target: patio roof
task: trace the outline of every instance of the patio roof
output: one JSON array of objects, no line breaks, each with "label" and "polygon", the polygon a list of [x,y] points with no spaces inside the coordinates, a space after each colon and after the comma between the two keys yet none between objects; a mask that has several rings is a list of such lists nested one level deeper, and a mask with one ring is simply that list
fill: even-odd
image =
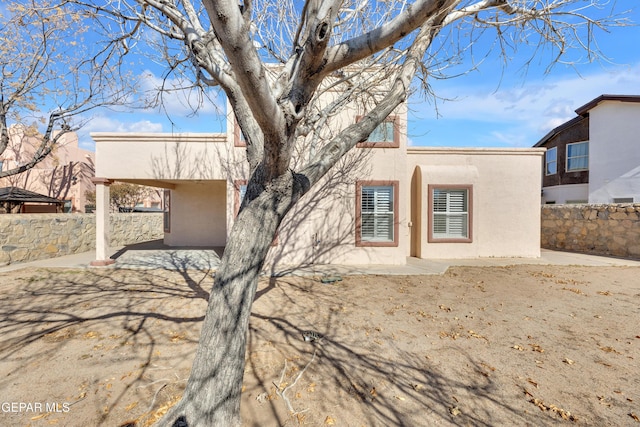
[{"label": "patio roof", "polygon": [[27,190],[16,187],[5,187],[0,189],[0,202],[25,203],[39,203],[64,204],[64,201]]}]

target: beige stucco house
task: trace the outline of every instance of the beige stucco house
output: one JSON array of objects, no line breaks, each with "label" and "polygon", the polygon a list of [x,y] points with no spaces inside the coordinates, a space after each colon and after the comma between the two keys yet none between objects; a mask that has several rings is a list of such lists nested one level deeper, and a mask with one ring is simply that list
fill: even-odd
[{"label": "beige stucco house", "polygon": [[[406,127],[406,107],[387,119],[366,142],[358,144],[286,217],[273,244],[267,264],[294,265],[327,264],[405,264],[408,258],[538,257],[540,253],[540,218],[541,166],[544,149],[432,148],[407,146]],[[92,133],[96,146],[97,220],[97,263],[109,263],[108,240],[108,186],[117,180],[163,188],[168,199],[166,205],[164,243],[170,246],[225,246],[249,175],[242,139],[230,113],[225,134]],[[340,126],[358,119],[358,111],[354,109],[332,122],[331,126]],[[308,147],[295,162],[304,162],[304,155],[314,148]]]},{"label": "beige stucco house", "polygon": [[[61,137],[52,151],[46,158],[27,171],[16,175],[0,178],[0,188],[7,187],[13,187],[37,193],[63,201],[63,212],[85,212],[85,206],[87,202],[86,193],[95,189],[91,179],[94,173],[94,152],[79,148],[78,137],[75,132],[68,132]],[[6,171],[22,165],[30,161],[41,144],[42,136],[36,129],[19,124],[10,126],[8,130],[9,138],[9,145],[4,153],[0,154],[0,171]],[[23,213],[54,212],[58,210],[54,205],[24,205]]]}]

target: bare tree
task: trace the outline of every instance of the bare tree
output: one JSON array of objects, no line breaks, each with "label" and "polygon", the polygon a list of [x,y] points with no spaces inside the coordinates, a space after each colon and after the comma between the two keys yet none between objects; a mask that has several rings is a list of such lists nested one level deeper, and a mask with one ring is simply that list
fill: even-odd
[{"label": "bare tree", "polygon": [[[250,170],[249,185],[217,272],[191,374],[183,396],[162,421],[162,425],[185,426],[232,426],[240,424],[239,407],[248,321],[260,271],[279,225],[292,207],[322,179],[358,142],[363,140],[407,98],[416,77],[428,91],[429,77],[437,76],[447,64],[467,54],[478,37],[494,37],[497,50],[507,58],[513,48],[524,43],[554,52],[557,62],[574,46],[592,54],[595,29],[622,23],[614,19],[588,16],[598,11],[600,0],[430,0],[370,2],[363,0],[306,0],[302,5],[292,1],[236,0],[120,0],[83,4],[105,20],[119,20],[122,33],[155,44],[173,72],[185,70],[194,87],[221,87],[227,96],[247,143],[246,155]],[[326,124],[333,115],[356,101],[366,110],[362,120],[329,133]],[[299,142],[303,139],[310,143],[301,152]],[[141,37],[150,30],[156,37]],[[326,94],[332,89],[334,94],[327,102]],[[136,28],[145,28],[145,33],[135,33]]]},{"label": "bare tree", "polygon": [[114,184],[111,186],[110,197],[111,211],[117,211],[122,208],[125,211],[133,212],[133,209],[140,203],[144,202],[145,199],[159,195],[153,188],[130,183],[123,182]]},{"label": "bare tree", "polygon": [[8,0],[0,6],[0,122],[0,158],[13,145],[21,146],[21,141],[12,141],[9,127],[12,123],[24,125],[30,139],[37,138],[38,142],[28,153],[22,152],[20,159],[15,158],[13,164],[6,162],[0,173],[0,178],[19,174],[32,168],[48,156],[66,133],[79,129],[83,123],[79,116],[98,106],[116,105],[131,101],[131,79],[123,78],[120,68],[125,52],[119,40],[108,40],[98,44],[88,42],[88,12],[70,3],[47,0]]}]

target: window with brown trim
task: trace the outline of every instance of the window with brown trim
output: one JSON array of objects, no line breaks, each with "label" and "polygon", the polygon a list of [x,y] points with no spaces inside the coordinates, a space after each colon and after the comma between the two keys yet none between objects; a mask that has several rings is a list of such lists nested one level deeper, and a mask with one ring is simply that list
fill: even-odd
[{"label": "window with brown trim", "polygon": [[247,180],[233,180],[234,188],[234,216],[237,216],[239,212],[240,206],[244,197],[246,193],[247,184]]},{"label": "window with brown trim", "polygon": [[246,147],[246,141],[239,125],[237,121],[234,116],[234,147]]},{"label": "window with brown trim", "polygon": [[164,189],[164,195],[163,193],[164,199],[163,219],[164,233],[170,233],[171,229],[171,190],[167,189]]},{"label": "window with brown trim", "polygon": [[399,181],[356,181],[356,246],[361,247],[367,246],[388,247],[397,247],[399,227],[398,217],[399,195]]},{"label": "window with brown trim", "polygon": [[428,242],[433,243],[468,243],[472,242],[472,224],[473,212],[472,208],[473,192],[473,187],[469,185],[428,185],[428,192],[429,201],[428,208],[429,222],[428,231]]},{"label": "window with brown trim", "polygon": [[[369,136],[366,141],[359,142],[356,147],[363,148],[399,148],[400,144],[400,132],[399,125],[400,123],[399,116],[395,115],[389,115],[383,122],[379,124]],[[361,120],[363,116],[357,116],[357,121]]]}]

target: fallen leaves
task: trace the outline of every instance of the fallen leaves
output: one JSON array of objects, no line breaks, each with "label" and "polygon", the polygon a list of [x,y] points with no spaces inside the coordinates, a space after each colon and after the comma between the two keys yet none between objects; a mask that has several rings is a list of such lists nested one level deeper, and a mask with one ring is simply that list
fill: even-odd
[{"label": "fallen leaves", "polygon": [[600,404],[611,408],[612,404],[609,398],[607,398],[604,396],[596,396],[598,399]]},{"label": "fallen leaves", "polygon": [[468,331],[469,337],[480,339],[484,339],[485,341],[489,341],[488,340],[485,336],[478,334],[472,330],[470,330]]},{"label": "fallen leaves", "polygon": [[609,353],[622,354],[614,348],[610,346],[602,346],[598,348],[602,349],[601,350]]},{"label": "fallen leaves", "polygon": [[58,342],[63,341],[67,339],[73,338],[75,336],[75,332],[74,328],[63,328],[65,329],[58,330],[44,335],[42,339],[46,342]]},{"label": "fallen leaves", "polygon": [[539,344],[533,343],[528,344],[531,346],[533,351],[541,353],[544,353],[544,350]]},{"label": "fallen leaves", "polygon": [[187,336],[186,332],[176,332],[171,330],[165,332],[169,337],[170,341],[174,343],[187,340]]},{"label": "fallen leaves", "polygon": [[456,406],[449,408],[449,413],[450,411],[451,415],[455,417],[456,416],[460,415],[461,413],[460,409]]},{"label": "fallen leaves", "polygon": [[536,388],[538,388],[539,387],[537,382],[536,382],[532,379],[531,378],[527,378],[527,382],[528,382],[534,386]]},{"label": "fallen leaves", "polygon": [[336,421],[335,419],[330,416],[327,416],[324,421],[324,424],[327,425],[335,425]]},{"label": "fallen leaves", "polygon": [[136,407],[138,406],[139,402],[137,401],[131,403],[125,407],[125,411],[130,411]]},{"label": "fallen leaves", "polygon": [[562,290],[565,290],[570,291],[579,295],[585,295],[583,291],[577,288],[571,288],[563,287]]},{"label": "fallen leaves", "polygon": [[575,361],[571,360],[573,359],[566,358],[562,361],[565,363],[569,365],[571,365],[575,364]]},{"label": "fallen leaves", "polygon": [[576,422],[578,419],[568,411],[567,411],[552,404],[546,404],[541,400],[533,397],[528,401],[533,404],[543,411],[549,411],[555,413],[565,420],[568,420]]},{"label": "fallen leaves", "polygon": [[640,417],[637,417],[639,416],[632,412],[628,414],[631,418],[633,418],[636,422],[640,422]]}]

